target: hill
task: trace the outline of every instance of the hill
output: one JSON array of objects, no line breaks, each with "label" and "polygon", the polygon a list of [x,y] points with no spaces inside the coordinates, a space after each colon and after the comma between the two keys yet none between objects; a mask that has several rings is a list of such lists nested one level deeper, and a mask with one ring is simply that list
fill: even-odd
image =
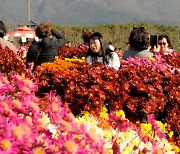
[{"label": "hill", "polygon": [[[51,0],[39,0],[33,1],[31,0],[31,19],[35,22],[50,22],[61,25],[86,25],[109,24],[120,24],[132,22],[146,22],[152,24],[158,23],[161,24],[180,25],[180,13],[179,9],[180,5],[180,1],[178,0],[125,0],[57,0],[59,1]],[[0,0],[0,10],[1,20],[12,25],[13,26],[17,26],[17,24],[28,21],[27,0]]]}]

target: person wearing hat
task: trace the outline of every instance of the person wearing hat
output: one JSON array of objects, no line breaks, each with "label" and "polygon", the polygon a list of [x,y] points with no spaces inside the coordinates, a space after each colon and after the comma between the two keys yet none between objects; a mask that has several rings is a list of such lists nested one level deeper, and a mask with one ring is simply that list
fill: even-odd
[{"label": "person wearing hat", "polygon": [[97,62],[101,62],[105,65],[109,67],[111,67],[117,70],[120,68],[120,60],[117,53],[113,51],[109,48],[108,44],[106,44],[101,33],[97,32],[94,32],[93,34],[89,36],[89,42],[88,40],[89,46],[89,47],[88,51],[86,55],[86,62],[89,64],[93,64]]},{"label": "person wearing hat", "polygon": [[4,39],[4,36],[6,36],[6,29],[4,24],[1,20],[0,22],[0,43],[3,49],[6,47],[7,47],[11,50],[15,51],[16,47],[12,44],[14,43],[11,43],[11,42]]}]

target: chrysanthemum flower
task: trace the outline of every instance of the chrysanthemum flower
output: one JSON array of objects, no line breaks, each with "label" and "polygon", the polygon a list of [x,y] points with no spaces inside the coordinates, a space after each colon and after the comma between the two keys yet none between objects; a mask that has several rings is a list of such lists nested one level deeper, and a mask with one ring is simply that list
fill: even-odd
[{"label": "chrysanthemum flower", "polygon": [[63,146],[64,146],[65,150],[66,150],[71,153],[76,153],[77,149],[78,149],[78,145],[73,141],[66,141]]},{"label": "chrysanthemum flower", "polygon": [[11,145],[12,145],[10,141],[8,140],[1,140],[0,143],[0,149],[3,151],[9,151],[11,149]]},{"label": "chrysanthemum flower", "polygon": [[44,151],[43,147],[35,147],[32,152],[34,153],[32,154],[46,154],[45,149]]}]

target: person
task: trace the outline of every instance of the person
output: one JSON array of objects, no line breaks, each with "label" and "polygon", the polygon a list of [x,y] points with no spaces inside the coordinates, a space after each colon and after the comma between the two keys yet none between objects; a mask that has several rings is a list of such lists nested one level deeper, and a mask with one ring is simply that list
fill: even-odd
[{"label": "person", "polygon": [[133,28],[133,29],[130,34],[129,39],[130,49],[125,51],[122,58],[125,60],[127,60],[127,58],[132,57],[136,57],[143,58],[152,57],[153,55],[153,53],[149,51],[148,52],[149,42],[150,44],[149,35],[147,31],[146,31],[144,27],[139,27],[137,28]]},{"label": "person", "polygon": [[127,45],[127,50],[130,50],[131,48],[129,41],[125,44]]},{"label": "person", "polygon": [[168,35],[164,34],[162,34],[158,36],[158,42],[159,48],[158,48],[160,53],[164,53],[162,54],[166,53],[173,52],[173,47],[171,43],[170,38],[169,39]]},{"label": "person", "polygon": [[67,41],[65,44],[65,45],[67,48],[71,48],[72,44],[70,41]]},{"label": "person", "polygon": [[82,35],[83,43],[82,43],[78,46],[79,50],[87,52],[89,48],[89,43],[88,45],[89,37],[89,36],[93,34],[94,33],[90,30],[86,30],[88,31],[83,31]]},{"label": "person", "polygon": [[6,36],[6,32],[7,32],[4,24],[3,21],[0,21],[0,43],[2,47],[3,48],[8,47],[10,50],[15,51],[16,49],[16,48],[13,43],[9,41],[4,39],[4,36]]},{"label": "person", "polygon": [[83,43],[84,45],[88,46],[89,38],[89,36],[93,34],[94,33],[90,30],[86,30],[88,31],[83,31],[82,35]]},{"label": "person", "polygon": [[[45,62],[53,62],[56,55],[57,57],[58,53],[58,49],[63,45],[66,43],[66,37],[58,32],[54,29],[52,29],[50,25],[44,23],[40,23],[36,28],[35,31],[36,35],[39,39],[39,41],[34,40],[30,46],[27,53],[26,58],[26,63],[28,68],[30,62],[34,62],[34,68],[35,70],[36,66],[40,65]],[[50,36],[54,36],[56,38],[55,40]]]},{"label": "person", "polygon": [[114,51],[115,52],[117,53],[121,61],[123,53],[123,52],[122,48],[115,48]]},{"label": "person", "polygon": [[97,32],[94,32],[89,38],[89,47],[88,51],[86,55],[86,62],[89,64],[93,64],[97,62],[101,62],[105,65],[109,67],[111,67],[117,70],[120,68],[120,60],[117,53],[108,48],[108,44],[106,44],[101,33]]}]

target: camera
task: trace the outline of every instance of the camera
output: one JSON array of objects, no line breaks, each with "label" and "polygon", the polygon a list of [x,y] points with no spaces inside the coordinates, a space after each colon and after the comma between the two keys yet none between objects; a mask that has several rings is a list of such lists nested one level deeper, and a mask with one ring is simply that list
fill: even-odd
[{"label": "camera", "polygon": [[158,36],[153,34],[154,35],[150,35],[150,46],[152,47],[156,46],[157,48],[158,44]]}]

